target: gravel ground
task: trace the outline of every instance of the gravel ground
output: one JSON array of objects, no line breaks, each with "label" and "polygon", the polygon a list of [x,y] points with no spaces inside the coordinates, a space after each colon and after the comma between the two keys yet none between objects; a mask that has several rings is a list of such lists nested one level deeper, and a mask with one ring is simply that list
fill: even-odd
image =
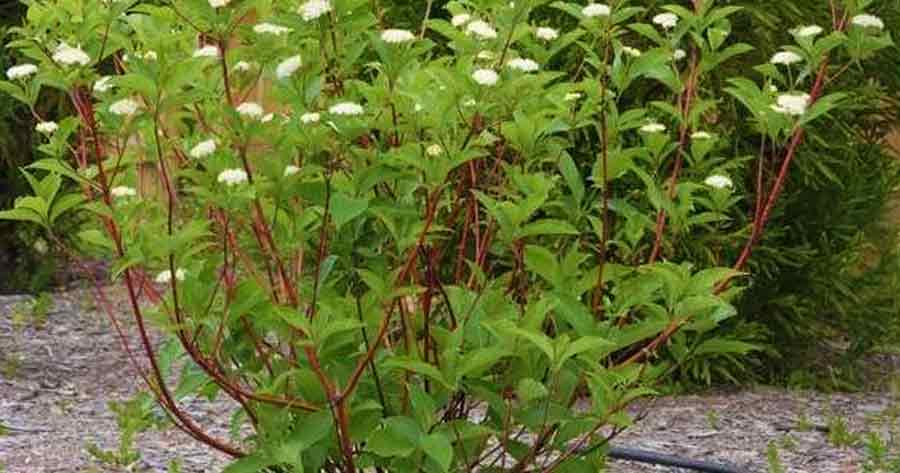
[{"label": "gravel ground", "polygon": [[[89,306],[90,296],[77,290],[57,295],[44,328],[14,326],[12,321],[16,306],[30,299],[19,296],[0,296],[0,423],[13,428],[9,435],[0,436],[0,464],[10,473],[143,471],[162,472],[173,457],[180,461],[183,472],[220,472],[227,459],[198,445],[176,429],[141,433],[136,444],[143,457],[128,469],[104,466],[85,449],[90,442],[104,449],[115,449],[119,438],[115,417],[106,406],[109,400],[125,400],[137,391],[133,373],[105,318]],[[871,431],[900,432],[900,420],[885,421],[887,412],[900,410],[898,395],[885,392],[853,394],[827,394],[758,388],[733,392],[718,392],[657,400],[650,416],[617,439],[617,445],[654,450],[709,461],[729,462],[752,472],[767,472],[767,450],[771,442],[777,445],[786,472],[835,473],[863,472],[864,448],[835,446],[827,433],[839,418],[851,434]],[[184,407],[202,423],[210,419],[228,419],[232,406],[226,401],[211,403],[190,399]],[[622,462],[611,462],[609,472],[629,473],[676,470]],[[206,424],[216,436],[228,437],[226,425]],[[890,366],[900,375],[900,364],[895,358]]]}]

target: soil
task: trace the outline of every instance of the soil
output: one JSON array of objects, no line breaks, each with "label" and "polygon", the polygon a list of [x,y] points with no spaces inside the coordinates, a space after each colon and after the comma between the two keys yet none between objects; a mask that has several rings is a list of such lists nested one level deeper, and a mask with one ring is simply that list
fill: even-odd
[{"label": "soil", "polygon": [[[109,401],[130,399],[139,389],[138,382],[105,317],[91,306],[92,297],[86,292],[76,290],[56,295],[54,305],[41,328],[14,322],[14,314],[31,299],[21,296],[0,296],[0,423],[10,430],[0,438],[0,463],[7,473],[82,472],[165,472],[171,459],[179,460],[182,472],[220,472],[228,459],[203,447],[172,427],[139,434],[135,445],[141,454],[140,460],[126,467],[106,465],[87,451],[88,443],[109,451],[118,447],[119,435],[115,415],[106,407]],[[786,472],[843,473],[863,472],[864,444],[858,440],[863,432],[900,433],[900,394],[886,390],[852,394],[828,394],[765,388],[734,390],[657,399],[649,416],[614,441],[616,445],[652,450],[707,461],[729,463],[751,472],[768,472],[767,450],[774,445]],[[227,420],[233,407],[229,402],[188,399],[183,407],[216,436],[228,438]],[[678,470],[611,460],[609,471],[623,473]],[[892,359],[885,362],[896,373],[900,373],[900,360]],[[846,425],[847,435],[840,435],[840,425]]]}]

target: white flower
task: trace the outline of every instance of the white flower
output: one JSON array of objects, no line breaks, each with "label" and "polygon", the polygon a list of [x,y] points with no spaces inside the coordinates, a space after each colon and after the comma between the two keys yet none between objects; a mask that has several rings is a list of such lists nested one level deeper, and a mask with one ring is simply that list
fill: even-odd
[{"label": "white flower", "polygon": [[159,58],[156,52],[152,50],[148,51],[147,51],[140,55],[140,57],[146,61],[155,61]]},{"label": "white flower", "polygon": [[307,124],[316,123],[320,121],[320,114],[313,112],[309,112],[301,115],[300,120],[302,123]]},{"label": "white flower", "polygon": [[428,146],[426,150],[426,153],[430,156],[435,157],[439,156],[444,153],[443,147],[439,144],[433,144],[429,146]]},{"label": "white flower", "polygon": [[852,24],[861,27],[865,28],[869,28],[884,29],[884,23],[882,19],[876,16],[868,14],[862,14],[854,16],[851,20]]},{"label": "white flower", "polygon": [[47,243],[44,239],[40,238],[34,242],[33,246],[32,246],[34,250],[40,254],[44,254],[48,252],[48,247]]},{"label": "white flower", "polygon": [[91,60],[87,53],[79,47],[73,47],[62,41],[56,48],[52,57],[54,61],[64,65],[72,65],[77,64],[83,66],[89,64]]},{"label": "white flower", "polygon": [[634,57],[640,57],[642,53],[639,49],[627,46],[622,46],[622,52],[629,56]]},{"label": "white flower", "polygon": [[486,86],[492,86],[496,84],[499,79],[498,74],[494,71],[490,69],[478,69],[473,72],[472,77],[478,84]]},{"label": "white flower", "polygon": [[230,0],[209,0],[209,5],[213,8],[220,8],[226,6],[230,3]]},{"label": "white flower", "polygon": [[113,88],[112,80],[112,76],[103,76],[96,81],[93,86],[93,91],[96,93],[103,93],[108,91]]},{"label": "white flower", "polygon": [[644,133],[661,133],[666,131],[666,127],[661,124],[653,122],[642,126],[639,130]]},{"label": "white flower", "polygon": [[293,165],[289,165],[285,167],[284,173],[284,177],[288,177],[296,174],[300,172],[301,169],[297,166]]},{"label": "white flower", "polygon": [[776,104],[772,105],[772,109],[780,113],[795,116],[803,115],[808,107],[810,98],[809,94],[804,93],[802,94],[783,94],[778,96],[776,100]]},{"label": "white flower", "polygon": [[10,67],[6,73],[8,79],[13,80],[21,79],[26,78],[38,72],[38,67],[33,64],[27,64],[27,63]]},{"label": "white flower", "polygon": [[286,59],[278,64],[276,68],[276,75],[278,79],[284,79],[292,75],[302,66],[301,55],[296,55]]},{"label": "white flower", "polygon": [[691,139],[694,140],[705,140],[710,139],[713,137],[710,133],[703,131],[697,131],[691,134]]},{"label": "white flower", "polygon": [[609,5],[594,3],[590,3],[582,9],[582,14],[588,17],[609,16],[611,12]]},{"label": "white flower", "polygon": [[679,20],[678,16],[673,13],[668,12],[666,13],[661,13],[653,17],[652,22],[666,29],[670,29],[675,27]]},{"label": "white flower", "polygon": [[483,50],[478,53],[476,57],[477,59],[488,60],[492,60],[496,58],[496,54],[494,52],[487,50]]},{"label": "white flower", "polygon": [[277,36],[283,35],[291,32],[293,30],[291,28],[278,25],[266,22],[257,24],[253,27],[253,31],[258,34],[271,34]]},{"label": "white flower", "polygon": [[300,6],[299,11],[304,21],[309,21],[317,19],[332,10],[332,6],[329,0],[308,0],[307,2]]},{"label": "white flower", "polygon": [[213,139],[209,139],[196,144],[189,152],[190,156],[197,159],[202,158],[208,156],[212,154],[216,151],[217,147],[216,141]]},{"label": "white flower", "polygon": [[233,67],[234,70],[240,72],[246,72],[251,70],[252,66],[249,62],[245,61],[238,61]]},{"label": "white flower", "polygon": [[226,185],[231,186],[242,184],[248,181],[248,176],[244,169],[237,168],[227,169],[221,172],[218,176],[217,181]]},{"label": "white flower", "polygon": [[773,55],[773,57],[769,60],[773,64],[779,64],[788,65],[803,61],[803,57],[798,54],[791,51],[782,51]]},{"label": "white flower", "polygon": [[122,198],[133,197],[137,195],[136,189],[130,187],[124,186],[118,186],[110,189],[110,195],[115,198]]},{"label": "white flower", "polygon": [[384,42],[393,44],[409,42],[415,40],[415,35],[411,31],[402,29],[387,29],[381,32],[381,38]]},{"label": "white flower", "polygon": [[816,36],[820,34],[824,31],[822,27],[815,25],[810,25],[797,28],[794,33],[800,37],[809,37]]},{"label": "white flower", "polygon": [[236,111],[241,115],[248,118],[254,119],[258,119],[263,116],[264,112],[263,108],[258,104],[254,102],[244,102],[236,107]]},{"label": "white flower", "polygon": [[564,101],[568,102],[571,101],[576,101],[581,98],[582,94],[577,92],[569,92],[571,93],[566,93],[564,97]]},{"label": "white flower", "polygon": [[57,123],[53,121],[42,121],[36,125],[35,130],[41,133],[50,134],[54,133],[59,128]]},{"label": "white flower", "polygon": [[704,183],[709,186],[718,189],[729,189],[733,188],[733,183],[731,179],[727,176],[718,174],[713,174],[715,175],[711,175],[704,180]]},{"label": "white flower", "polygon": [[539,70],[539,64],[533,60],[529,59],[521,58],[515,58],[507,61],[507,66],[513,69],[525,72],[533,72]]},{"label": "white flower", "polygon": [[537,27],[534,33],[535,37],[542,40],[551,41],[556,39],[559,37],[559,33],[556,29],[548,27]]},{"label": "white flower", "polygon": [[219,56],[219,50],[217,46],[213,45],[206,45],[194,51],[193,57],[198,58],[205,58],[209,57],[211,58],[215,58]]},{"label": "white flower", "polygon": [[[169,284],[172,280],[172,274],[170,270],[164,270],[158,274],[155,278],[155,282],[161,284]],[[175,274],[175,279],[179,281],[184,281],[186,274],[185,270],[181,268],[177,268]]]},{"label": "white flower", "polygon": [[683,59],[687,56],[687,54],[685,50],[679,48],[674,51],[672,56],[675,61],[679,61]]},{"label": "white flower", "polygon": [[128,116],[132,115],[136,113],[140,107],[140,104],[134,100],[127,98],[116,101],[110,105],[109,110],[113,114],[121,116]]},{"label": "white flower", "polygon": [[355,115],[360,115],[364,113],[364,110],[362,106],[356,103],[352,102],[342,102],[334,105],[329,108],[329,113],[336,115],[346,115],[350,116]]},{"label": "white flower", "polygon": [[471,20],[471,15],[467,14],[460,14],[454,15],[451,19],[451,23],[454,27],[458,27],[463,25],[467,23]]},{"label": "white flower", "polygon": [[274,113],[269,113],[265,115],[259,120],[263,123],[267,123],[270,122],[274,119]]},{"label": "white flower", "polygon": [[497,38],[497,31],[490,25],[486,22],[481,20],[476,20],[469,23],[466,28],[466,34],[473,34],[477,36],[481,39],[493,39]]}]

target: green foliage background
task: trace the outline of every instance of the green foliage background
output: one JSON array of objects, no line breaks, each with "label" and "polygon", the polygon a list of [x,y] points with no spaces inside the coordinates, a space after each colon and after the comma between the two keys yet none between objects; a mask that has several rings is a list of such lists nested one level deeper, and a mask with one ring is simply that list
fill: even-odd
[{"label": "green foliage background", "polygon": [[[854,107],[835,114],[833,125],[809,136],[788,184],[790,198],[784,199],[752,261],[753,281],[741,304],[741,317],[723,328],[735,342],[761,344],[770,348],[757,354],[755,363],[732,357],[711,358],[685,368],[686,379],[707,383],[720,381],[741,382],[751,379],[821,385],[811,372],[832,373],[828,387],[853,388],[859,358],[900,338],[900,276],[894,223],[884,218],[900,177],[896,159],[878,144],[886,131],[900,124],[900,54],[894,49],[876,58],[865,74],[852,66],[842,75],[840,88],[853,88],[856,95]],[[789,29],[802,24],[827,24],[830,11],[822,0],[749,0],[725,2],[743,6],[747,11],[735,17],[735,36],[758,49],[730,65],[737,73],[762,62],[789,40]],[[5,96],[0,96],[0,208],[10,208],[13,198],[26,190],[16,168],[32,160],[32,121],[27,111]],[[37,234],[27,234],[10,222],[0,223],[0,264],[7,268],[27,268],[0,278],[0,291],[21,290],[37,291],[48,284],[53,266],[51,259],[29,250]],[[429,3],[422,0],[381,1],[392,26],[417,28]],[[900,0],[884,0],[876,11],[895,35],[900,31]],[[0,34],[5,42],[4,27],[19,23],[24,9],[18,1],[0,2]],[[682,237],[677,254],[694,258],[709,252],[705,242]],[[755,155],[758,144],[749,129],[744,140],[738,140],[734,155]],[[738,107],[729,107],[734,113],[716,118],[725,121],[746,121]],[[0,53],[0,69],[4,70],[15,61],[5,47]],[[432,3],[432,17],[447,17],[443,0]],[[555,26],[560,16],[548,14],[541,22]],[[822,366],[822,346],[832,346],[831,355]],[[652,9],[669,2],[646,1],[641,5]],[[821,15],[812,19],[806,12],[818,9]],[[754,202],[746,202],[748,219]]]}]

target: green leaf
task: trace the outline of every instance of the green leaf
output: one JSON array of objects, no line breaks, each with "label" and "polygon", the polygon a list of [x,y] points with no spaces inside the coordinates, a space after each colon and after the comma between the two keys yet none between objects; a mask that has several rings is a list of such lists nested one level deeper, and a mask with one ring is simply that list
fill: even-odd
[{"label": "green leaf", "polygon": [[566,153],[561,156],[559,163],[560,171],[575,199],[576,203],[580,204],[584,197],[585,189],[583,180],[574,161],[571,156]]},{"label": "green leaf", "polygon": [[452,464],[453,456],[452,444],[444,433],[436,432],[422,438],[421,447],[425,454],[437,462],[443,472],[447,472]]},{"label": "green leaf", "polygon": [[44,222],[41,216],[32,210],[23,208],[18,208],[9,210],[0,211],[0,220],[5,220],[28,221],[43,225]]},{"label": "green leaf", "polygon": [[366,444],[367,449],[377,455],[385,458],[400,457],[406,457],[412,454],[417,448],[422,432],[418,425],[412,418],[401,416],[386,418],[381,427],[373,431],[369,437]]},{"label": "green leaf", "polygon": [[338,229],[350,221],[359,216],[367,210],[369,205],[369,200],[355,198],[343,193],[338,192],[331,196],[330,211],[333,222]]},{"label": "green leaf", "polygon": [[408,357],[395,357],[385,361],[383,366],[388,369],[401,369],[413,372],[430,378],[442,384],[449,389],[454,388],[445,379],[442,373],[433,365]]},{"label": "green leaf", "polygon": [[525,247],[524,258],[525,264],[528,269],[536,273],[556,287],[562,286],[562,278],[556,258],[549,250],[540,246],[528,245]]},{"label": "green leaf", "polygon": [[266,458],[258,454],[254,454],[236,460],[228,465],[223,471],[223,473],[258,473],[267,467],[272,465],[274,462],[272,459]]},{"label": "green leaf", "polygon": [[503,358],[511,355],[506,348],[496,347],[478,348],[468,353],[462,358],[458,372],[459,376],[471,375],[472,376],[479,376],[486,370],[494,365]]},{"label": "green leaf", "polygon": [[525,225],[518,231],[516,237],[521,238],[543,235],[577,235],[581,233],[576,228],[566,221],[555,219],[543,219]]},{"label": "green leaf", "polygon": [[541,399],[547,396],[549,393],[548,389],[541,383],[531,378],[524,378],[520,380],[516,389],[516,393],[520,400],[526,403],[537,399]]}]

